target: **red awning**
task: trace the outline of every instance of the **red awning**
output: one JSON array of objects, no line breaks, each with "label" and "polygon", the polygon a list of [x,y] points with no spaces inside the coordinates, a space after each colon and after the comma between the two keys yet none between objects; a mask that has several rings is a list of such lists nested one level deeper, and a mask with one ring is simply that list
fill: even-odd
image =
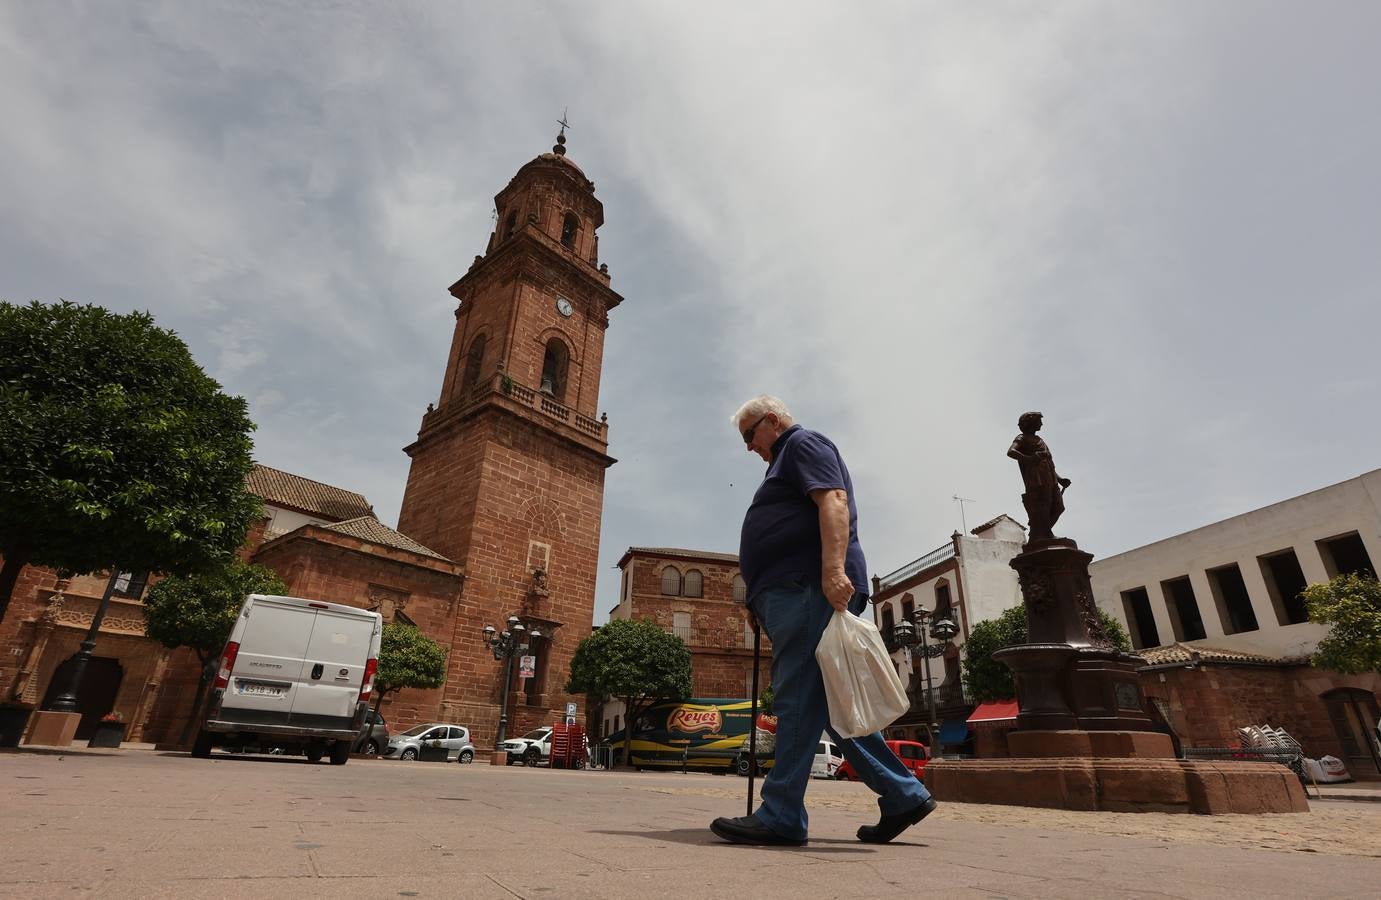
[{"label": "red awning", "polygon": [[968,724],[985,723],[995,723],[1015,720],[1018,712],[1018,701],[1013,700],[989,701],[982,702],[974,711],[967,720]]}]

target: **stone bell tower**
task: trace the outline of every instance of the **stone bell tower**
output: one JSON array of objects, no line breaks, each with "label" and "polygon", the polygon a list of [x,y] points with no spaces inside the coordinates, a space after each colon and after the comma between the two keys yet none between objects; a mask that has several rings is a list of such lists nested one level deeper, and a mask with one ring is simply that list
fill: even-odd
[{"label": "stone bell tower", "polygon": [[564,126],[553,149],[527,162],[495,198],[496,226],[483,252],[449,291],[458,300],[455,329],[437,404],[424,415],[416,441],[406,447],[411,466],[399,520],[399,531],[465,566],[465,584],[457,607],[440,713],[443,719],[469,726],[477,748],[492,747],[498,721],[503,669],[480,639],[485,624],[501,628],[515,614],[542,634],[529,652],[537,657],[534,676],[519,679],[516,663],[509,695],[508,735],[560,719],[567,701],[584,701],[564,693],[571,655],[592,626],[605,470],[615,461],[607,455],[607,425],[597,406],[607,312],[621,302],[599,257],[596,231],[604,220],[593,182],[566,156]]}]

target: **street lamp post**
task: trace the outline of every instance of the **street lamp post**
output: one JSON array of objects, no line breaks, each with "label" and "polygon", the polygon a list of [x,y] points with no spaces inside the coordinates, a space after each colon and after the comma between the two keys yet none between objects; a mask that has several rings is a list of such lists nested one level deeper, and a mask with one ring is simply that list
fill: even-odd
[{"label": "street lamp post", "polygon": [[112,570],[102,597],[94,614],[87,633],[79,649],[72,658],[73,664],[64,690],[52,700],[48,708],[52,711],[68,713],[78,712],[78,704],[81,681],[93,653],[99,631],[111,599],[117,589],[125,589],[119,583],[122,577],[129,577],[117,570]]},{"label": "street lamp post", "polygon": [[527,652],[529,645],[524,638],[541,638],[540,632],[534,628],[530,632],[521,623],[517,616],[509,616],[506,623],[508,629],[500,633],[492,625],[486,625],[482,630],[483,640],[489,647],[495,660],[504,661],[504,674],[501,695],[501,707],[495,746],[495,751],[501,751],[506,731],[509,688],[512,678],[513,656]]},{"label": "street lamp post", "polygon": [[[931,658],[943,655],[949,642],[959,631],[958,626],[948,617],[935,618],[934,612],[921,609],[914,614],[915,622],[903,619],[893,627],[893,640],[895,644],[909,648],[913,654],[919,653],[923,661],[926,685],[927,703],[927,715],[926,730],[930,752],[935,753],[935,733],[937,728],[934,689],[930,663]],[[933,638],[938,642],[932,646],[927,638]],[[917,643],[921,645],[919,651],[915,649]],[[924,627],[929,621],[929,628]]]}]

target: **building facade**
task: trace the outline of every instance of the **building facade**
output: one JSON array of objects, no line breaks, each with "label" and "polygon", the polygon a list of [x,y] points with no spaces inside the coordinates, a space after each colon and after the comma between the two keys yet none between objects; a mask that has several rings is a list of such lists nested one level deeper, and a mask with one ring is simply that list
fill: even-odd
[{"label": "building facade", "polygon": [[1306,665],[1328,627],[1311,621],[1298,593],[1306,586],[1347,572],[1374,572],[1381,557],[1381,469],[1327,487],[1094,562],[1089,569],[1096,600],[1103,609],[1125,623],[1137,652],[1149,661],[1143,677],[1143,690],[1161,709],[1186,746],[1226,746],[1236,738],[1235,728],[1269,722],[1293,733],[1311,756],[1330,754],[1344,759],[1356,777],[1381,777],[1381,750],[1374,729],[1381,714],[1381,674],[1346,676]]},{"label": "building facade", "polygon": [[975,706],[962,687],[961,669],[964,645],[973,624],[998,617],[1003,611],[1022,602],[1016,574],[1008,562],[1020,552],[1026,532],[1021,524],[1004,514],[971,530],[968,535],[954,533],[949,542],[883,577],[873,577],[873,615],[912,699],[911,709],[887,730],[890,737],[928,741],[925,725],[929,718],[926,670],[921,645],[909,649],[896,644],[892,627],[903,619],[914,622],[918,613],[951,619],[960,628],[956,637],[944,647],[942,655],[930,660],[930,689],[934,691],[937,719],[942,725],[941,743],[963,743],[964,723]]},{"label": "building facade", "polygon": [[[692,696],[706,698],[742,698],[751,697],[753,636],[744,607],[745,582],[739,572],[737,555],[676,548],[630,547],[617,564],[622,572],[619,604],[610,611],[610,619],[648,620],[683,640],[691,652]],[[620,700],[609,700],[599,714],[600,738],[620,729],[626,715]],[[760,646],[759,693],[766,689],[770,680],[771,644],[764,633]]]}]

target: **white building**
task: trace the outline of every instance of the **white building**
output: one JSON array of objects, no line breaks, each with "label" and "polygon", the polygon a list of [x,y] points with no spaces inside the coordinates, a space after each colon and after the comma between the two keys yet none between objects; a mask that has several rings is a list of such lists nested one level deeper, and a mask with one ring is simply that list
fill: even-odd
[{"label": "white building", "polygon": [[1309,621],[1297,593],[1308,584],[1323,582],[1342,572],[1376,571],[1375,560],[1381,560],[1381,469],[1358,477],[1091,563],[1090,574],[1096,600],[1103,609],[1126,623],[1134,648],[1201,643],[1219,648],[1278,657],[1309,656],[1326,629]]},{"label": "white building", "polygon": [[891,737],[923,738],[926,716],[925,665],[919,654],[892,644],[892,627],[902,619],[913,620],[917,612],[949,617],[959,626],[959,632],[942,656],[930,662],[930,676],[934,685],[938,718],[946,725],[942,742],[954,744],[972,703],[963,691],[960,674],[963,648],[973,624],[998,617],[1004,611],[1022,602],[1016,573],[1008,564],[1021,550],[1026,531],[1020,523],[1004,514],[973,529],[968,536],[955,532],[949,542],[883,577],[874,577],[872,593],[874,620],[892,650],[900,673],[913,698],[912,709],[888,730]]}]

